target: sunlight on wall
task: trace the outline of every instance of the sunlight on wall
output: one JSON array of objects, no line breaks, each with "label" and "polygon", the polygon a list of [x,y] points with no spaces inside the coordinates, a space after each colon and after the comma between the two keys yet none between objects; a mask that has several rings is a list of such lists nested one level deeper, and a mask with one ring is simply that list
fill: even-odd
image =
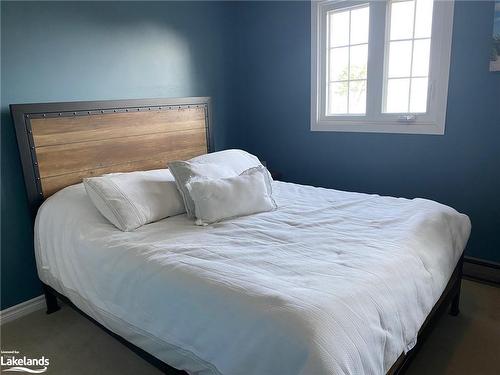
[{"label": "sunlight on wall", "polygon": [[136,25],[128,25],[125,34],[120,26],[109,33],[110,42],[105,45],[112,45],[112,50],[108,52],[106,59],[102,64],[107,73],[103,75],[103,80],[118,87],[125,85],[134,87],[140,90],[147,90],[150,96],[164,96],[173,92],[177,96],[186,96],[191,95],[194,88],[192,58],[189,43],[182,34],[163,25],[154,23],[143,23]]}]

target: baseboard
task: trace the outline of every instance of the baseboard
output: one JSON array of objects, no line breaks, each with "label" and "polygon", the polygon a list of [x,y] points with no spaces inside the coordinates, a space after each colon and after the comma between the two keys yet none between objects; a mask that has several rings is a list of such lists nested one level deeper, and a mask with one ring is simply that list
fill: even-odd
[{"label": "baseboard", "polygon": [[41,295],[32,299],[6,309],[0,311],[0,324],[2,325],[24,316],[33,312],[45,308],[45,302],[44,297],[45,296]]},{"label": "baseboard", "polygon": [[464,257],[463,273],[464,277],[472,279],[486,282],[500,285],[500,263],[494,262],[472,257],[468,257]]}]

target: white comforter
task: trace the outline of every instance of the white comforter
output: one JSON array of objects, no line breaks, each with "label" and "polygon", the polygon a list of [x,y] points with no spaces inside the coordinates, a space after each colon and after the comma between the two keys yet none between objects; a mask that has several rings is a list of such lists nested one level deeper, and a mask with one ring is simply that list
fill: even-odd
[{"label": "white comforter", "polygon": [[442,292],[466,244],[470,231],[469,218],[446,206],[424,199],[410,200],[346,192],[274,182],[275,197],[279,206],[278,211],[248,216],[205,227],[197,227],[183,215],[169,218],[128,233],[117,230],[102,217],[88,199],[81,184],[67,188],[47,200],[38,213],[36,225],[36,251],[39,274],[42,280],[67,296],[78,306],[107,327],[169,364],[196,373],[239,375],[298,374],[384,374],[402,352],[412,348],[421,325]]}]

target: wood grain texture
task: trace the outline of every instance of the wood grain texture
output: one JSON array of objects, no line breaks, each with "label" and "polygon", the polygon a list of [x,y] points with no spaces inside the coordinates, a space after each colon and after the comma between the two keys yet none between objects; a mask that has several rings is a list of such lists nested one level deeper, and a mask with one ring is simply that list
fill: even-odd
[{"label": "wood grain texture", "polygon": [[128,172],[143,170],[161,169],[166,167],[169,162],[175,160],[185,160],[206,153],[206,149],[203,148],[195,149],[187,149],[180,151],[158,155],[153,159],[149,159],[123,163],[95,169],[74,172],[56,176],[41,178],[41,181],[45,197],[52,195],[63,187],[79,183],[85,178],[98,176],[109,173]]},{"label": "wood grain texture", "polygon": [[207,122],[204,107],[187,108],[136,112],[120,112],[83,116],[39,118],[30,120],[42,189],[45,198],[67,186],[81,182],[83,178],[110,173],[165,168],[168,162],[179,159],[183,160],[207,153],[208,142],[206,129]]},{"label": "wood grain texture", "polygon": [[102,140],[125,136],[131,136],[198,129],[206,129],[204,108],[191,107],[171,110],[132,112],[123,112],[83,116],[46,118],[32,119],[31,124],[34,142],[37,147],[81,142]]}]

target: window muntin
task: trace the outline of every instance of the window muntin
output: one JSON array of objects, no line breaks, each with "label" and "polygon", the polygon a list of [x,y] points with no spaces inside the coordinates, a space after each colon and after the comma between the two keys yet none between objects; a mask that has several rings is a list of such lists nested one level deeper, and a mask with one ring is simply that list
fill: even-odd
[{"label": "window muntin", "polygon": [[403,114],[414,113],[427,113],[427,106],[430,56],[433,10],[433,0],[391,0],[388,4],[387,18],[386,22],[389,26],[386,36],[386,43],[384,84],[385,88],[384,92],[383,113],[399,113]]},{"label": "window muntin", "polygon": [[326,116],[349,115],[361,115],[366,113],[367,78],[368,56],[369,22],[369,5],[360,6],[329,11],[327,15],[327,33],[328,37],[326,43],[328,52],[326,56],[327,60],[326,105]]}]

